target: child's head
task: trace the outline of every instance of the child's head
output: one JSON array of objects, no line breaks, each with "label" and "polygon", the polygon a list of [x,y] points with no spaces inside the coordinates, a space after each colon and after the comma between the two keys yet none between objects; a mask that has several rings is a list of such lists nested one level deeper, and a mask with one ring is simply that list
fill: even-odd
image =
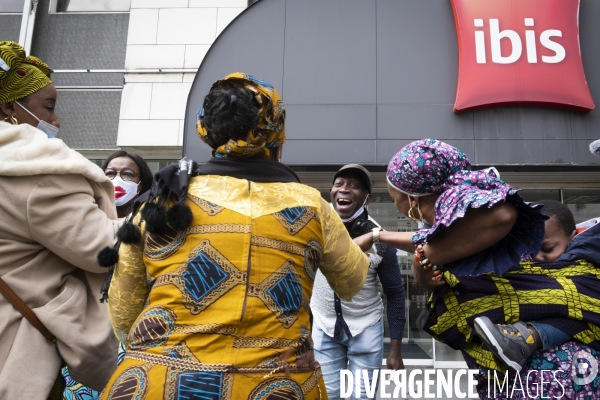
[{"label": "child's head", "polygon": [[543,214],[551,218],[545,222],[545,234],[542,246],[539,252],[534,258],[535,261],[542,262],[554,261],[565,252],[571,240],[576,234],[576,226],[573,215],[567,206],[558,201],[552,200],[541,200],[536,204],[543,204],[545,208],[541,209]]}]

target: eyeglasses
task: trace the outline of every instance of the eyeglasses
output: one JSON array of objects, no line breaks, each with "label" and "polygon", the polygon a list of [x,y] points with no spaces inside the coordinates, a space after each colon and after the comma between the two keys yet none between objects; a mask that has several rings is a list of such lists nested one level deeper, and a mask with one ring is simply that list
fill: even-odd
[{"label": "eyeglasses", "polygon": [[106,169],[104,172],[107,177],[112,180],[118,175],[125,181],[131,181],[135,178],[136,174],[134,171],[129,170],[125,169],[118,172],[111,169]]}]

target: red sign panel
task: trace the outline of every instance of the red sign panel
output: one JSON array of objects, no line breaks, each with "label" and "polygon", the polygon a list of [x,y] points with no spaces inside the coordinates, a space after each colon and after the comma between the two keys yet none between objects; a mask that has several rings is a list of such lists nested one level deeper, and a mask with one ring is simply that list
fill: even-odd
[{"label": "red sign panel", "polygon": [[459,72],[457,93],[454,111],[458,112],[480,108],[503,105],[536,105],[560,107],[586,112],[592,110],[595,106],[588,87],[583,67],[579,43],[579,0],[451,0],[455,17],[459,48]]}]

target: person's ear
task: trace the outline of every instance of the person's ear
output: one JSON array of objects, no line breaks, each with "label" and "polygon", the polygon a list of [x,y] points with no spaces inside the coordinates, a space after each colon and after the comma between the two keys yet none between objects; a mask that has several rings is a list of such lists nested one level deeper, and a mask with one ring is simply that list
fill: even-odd
[{"label": "person's ear", "polygon": [[577,234],[577,230],[573,230],[572,234],[570,236],[569,241],[571,241]]},{"label": "person's ear", "polygon": [[7,116],[12,116],[14,113],[14,102],[7,102],[9,103],[1,104],[0,105],[0,111]]},{"label": "person's ear", "polygon": [[411,208],[417,208],[419,205],[419,197],[415,197],[409,196],[409,200]]},{"label": "person's ear", "polygon": [[366,206],[369,205],[372,199],[372,195],[373,194],[369,193],[366,198],[364,205]]}]

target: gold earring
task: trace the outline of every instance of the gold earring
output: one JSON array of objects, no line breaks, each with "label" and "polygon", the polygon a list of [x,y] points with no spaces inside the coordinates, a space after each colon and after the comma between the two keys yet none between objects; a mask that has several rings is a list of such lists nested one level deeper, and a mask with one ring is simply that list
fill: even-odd
[{"label": "gold earring", "polygon": [[[411,206],[408,213],[409,220],[410,219],[416,223],[418,223],[422,220],[423,216],[422,212],[418,203],[417,204],[417,208],[416,208],[419,213],[419,217],[417,219],[414,215],[414,211],[413,213],[414,208],[415,207],[411,205]],[[409,196],[409,200],[410,202],[410,198]]]},{"label": "gold earring", "polygon": [[13,116],[8,116],[4,118],[3,121],[6,122],[10,121],[13,125],[18,125],[18,120]]},{"label": "gold earring", "polygon": [[414,216],[413,210],[414,208],[412,205],[408,212],[408,218],[417,223],[418,221]]},{"label": "gold earring", "polygon": [[419,213],[418,221],[419,220],[420,222],[423,218],[423,215],[421,209],[420,211],[420,206],[418,202],[417,204],[417,210]]}]

